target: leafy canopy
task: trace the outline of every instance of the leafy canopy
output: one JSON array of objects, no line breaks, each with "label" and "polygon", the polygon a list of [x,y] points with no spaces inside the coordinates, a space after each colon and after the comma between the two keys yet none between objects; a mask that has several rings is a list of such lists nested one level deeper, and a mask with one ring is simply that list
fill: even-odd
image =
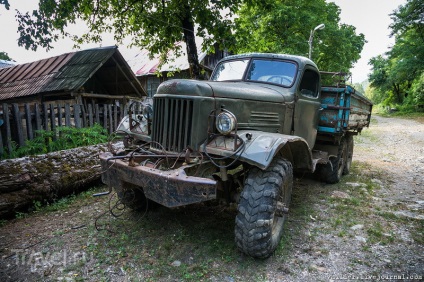
[{"label": "leafy canopy", "polygon": [[[52,48],[52,43],[62,37],[70,37],[78,44],[86,42],[101,42],[103,32],[113,33],[117,43],[122,44],[123,38],[131,38],[131,46],[147,49],[151,55],[160,54],[164,63],[166,62],[170,51],[180,55],[182,48],[178,42],[185,42],[189,62],[194,77],[199,77],[199,69],[195,39],[195,34],[203,39],[202,49],[206,50],[216,42],[224,47],[232,43],[222,40],[231,38],[232,21],[230,19],[242,0],[209,1],[205,0],[111,0],[39,0],[39,8],[31,13],[22,14],[18,12],[19,28],[20,37],[18,43],[28,49],[36,50],[39,46],[48,49]],[[80,21],[85,22],[88,27],[88,31],[82,35],[70,34],[67,27]]]},{"label": "leafy canopy", "polygon": [[8,53],[2,51],[1,53],[0,51],[0,60],[14,61],[13,59],[9,57]]},{"label": "leafy canopy", "polygon": [[340,23],[340,9],[336,4],[322,0],[309,1],[305,0],[285,0],[279,1],[269,0],[245,3],[238,13],[239,17],[236,21],[236,26],[237,52],[261,52],[284,53],[308,56],[309,46],[308,41],[311,30],[321,23],[325,24],[325,29],[316,31],[314,35],[312,58],[322,70],[347,72],[360,57],[363,46],[366,41],[363,34],[356,34],[356,30],[353,26]]},{"label": "leafy canopy", "polygon": [[381,102],[387,105],[394,103],[401,104],[424,104],[424,86],[423,82],[424,70],[424,7],[421,0],[408,0],[406,4],[401,6],[391,14],[392,23],[389,27],[391,28],[391,35],[395,37],[395,43],[391,50],[385,54],[372,58],[369,63],[372,67],[372,72],[369,76],[370,84],[379,94],[373,95],[378,98],[376,102]]}]

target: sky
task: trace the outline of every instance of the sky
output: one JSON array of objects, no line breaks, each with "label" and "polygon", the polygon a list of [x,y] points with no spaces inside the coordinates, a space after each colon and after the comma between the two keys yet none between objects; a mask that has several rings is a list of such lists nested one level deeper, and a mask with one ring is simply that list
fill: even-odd
[{"label": "sky", "polygon": [[[370,68],[368,64],[370,58],[385,53],[394,43],[394,38],[389,38],[390,31],[388,27],[391,22],[389,15],[400,5],[404,5],[407,0],[326,0],[336,3],[341,9],[340,22],[355,26],[358,33],[363,33],[367,41],[361,54],[361,59],[356,63],[352,71],[352,83],[360,83],[367,79]],[[18,63],[23,63],[30,62],[74,51],[73,47],[74,43],[68,39],[63,39],[53,44],[54,48],[47,52],[40,47],[36,52],[18,46],[17,42],[18,38],[17,30],[18,24],[15,18],[15,8],[22,12],[31,11],[37,8],[38,0],[8,0],[11,6],[10,10],[6,10],[2,4],[0,7],[0,51],[6,52],[13,59]],[[127,49],[126,46],[118,46],[125,59],[132,60],[135,52]],[[106,35],[103,40],[102,46],[108,46],[116,44],[111,35]],[[73,32],[84,32],[84,25],[80,25],[72,29]],[[84,44],[80,49],[99,47],[99,44]],[[324,29],[316,32],[326,32]]]}]

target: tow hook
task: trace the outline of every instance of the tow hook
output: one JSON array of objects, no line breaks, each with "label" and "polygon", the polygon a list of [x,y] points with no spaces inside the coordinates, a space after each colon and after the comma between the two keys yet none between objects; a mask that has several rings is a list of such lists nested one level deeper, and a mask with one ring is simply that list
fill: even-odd
[{"label": "tow hook", "polygon": [[289,210],[285,205],[283,202],[278,201],[277,204],[277,205],[275,213],[276,216],[281,217],[288,214]]}]

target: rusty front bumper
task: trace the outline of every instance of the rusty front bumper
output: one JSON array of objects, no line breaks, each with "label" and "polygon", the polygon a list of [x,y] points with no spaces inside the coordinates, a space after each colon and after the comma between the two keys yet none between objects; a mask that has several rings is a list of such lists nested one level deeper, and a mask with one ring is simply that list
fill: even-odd
[{"label": "rusty front bumper", "polygon": [[110,153],[102,153],[100,158],[103,171],[102,178],[103,183],[116,189],[122,189],[126,183],[130,183],[142,187],[146,197],[158,203],[167,207],[174,207],[216,199],[217,187],[217,181],[210,179],[191,176],[187,176],[183,167],[174,170],[164,171],[139,165],[134,167],[128,165],[128,163],[120,159],[107,160],[114,156]]}]

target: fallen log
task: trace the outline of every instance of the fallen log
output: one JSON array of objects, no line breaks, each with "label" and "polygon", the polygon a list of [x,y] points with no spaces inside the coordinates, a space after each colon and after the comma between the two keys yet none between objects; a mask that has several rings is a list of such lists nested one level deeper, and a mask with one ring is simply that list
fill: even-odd
[{"label": "fallen log", "polygon": [[39,202],[43,204],[51,202],[60,198],[83,190],[100,182],[101,168],[98,156],[100,152],[108,150],[106,144],[102,144],[61,151],[40,155],[0,161],[0,218],[7,218],[13,216],[18,212],[28,211],[29,208],[33,207],[35,202]]}]

